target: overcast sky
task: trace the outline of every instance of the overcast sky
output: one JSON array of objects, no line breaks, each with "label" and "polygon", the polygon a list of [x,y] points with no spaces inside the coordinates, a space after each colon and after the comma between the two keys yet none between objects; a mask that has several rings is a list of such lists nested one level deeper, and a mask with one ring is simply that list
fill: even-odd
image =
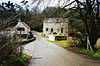
[{"label": "overcast sky", "polygon": [[0,2],[6,2],[10,1],[16,3],[18,3],[22,0],[0,0]]},{"label": "overcast sky", "polygon": [[[39,5],[39,8],[42,10],[48,6],[63,6],[68,3],[68,0],[41,0],[42,3]],[[11,1],[11,2],[15,3],[20,4],[21,1],[23,1],[23,0],[0,0],[0,3],[5,2]],[[32,6],[29,8],[34,7],[36,6],[38,2],[36,2],[32,4],[30,3],[32,3],[32,0],[24,0],[27,1],[28,1],[28,4],[31,4],[30,6]],[[69,0],[72,2],[74,0]],[[37,0],[33,0],[34,1],[39,1]],[[43,1],[44,1],[44,2],[43,3]],[[60,1],[60,2],[59,3],[59,1]]]},{"label": "overcast sky", "polygon": [[[49,6],[54,6],[58,5],[58,4],[59,0],[40,0],[46,2],[42,4],[47,5],[48,5],[49,2]],[[0,4],[2,2],[6,2],[10,1],[15,3],[20,4],[20,2],[23,0],[0,0]],[[60,4],[59,5],[62,5],[64,1],[67,1],[65,0],[60,0]],[[32,2],[32,0],[26,0],[24,1],[29,1],[30,4]],[[35,1],[37,0],[34,0]]]},{"label": "overcast sky", "polygon": [[[15,3],[20,4],[21,1],[24,1],[22,0],[0,0],[0,3],[5,2],[11,1],[11,2]],[[29,4],[31,0],[27,0],[25,1],[29,1]]]},{"label": "overcast sky", "polygon": [[[6,2],[10,1],[15,3],[19,3],[23,0],[0,0],[0,2]],[[30,0],[25,0],[28,1]]]}]

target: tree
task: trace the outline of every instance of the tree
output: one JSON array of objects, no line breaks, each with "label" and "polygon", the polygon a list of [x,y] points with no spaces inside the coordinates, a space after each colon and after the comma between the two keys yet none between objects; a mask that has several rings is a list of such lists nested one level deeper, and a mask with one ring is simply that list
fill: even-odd
[{"label": "tree", "polygon": [[99,10],[100,3],[99,0],[86,0],[83,2],[82,2],[79,0],[74,0],[73,2],[65,6],[64,8],[72,4],[72,3],[76,3],[77,4],[77,8],[76,6],[71,8],[70,9],[70,10],[74,10],[78,12],[80,14],[78,15],[85,25],[85,28],[87,33],[89,37],[90,43],[93,49],[94,49],[94,44],[95,46],[96,42],[100,35],[100,30],[98,29],[100,25],[100,20],[99,19],[100,15],[99,17],[99,12],[100,8]]},{"label": "tree", "polygon": [[69,16],[70,16],[69,19],[69,36],[76,37],[74,38],[77,43],[74,45],[77,45],[79,47],[86,48],[87,44],[87,33],[84,22],[82,21],[78,15],[78,12],[74,11],[72,12],[71,12]]},{"label": "tree", "polygon": [[[84,2],[80,0],[72,0],[74,1],[64,6],[62,9],[66,9],[67,6],[73,5],[73,3],[76,3],[76,5],[66,10],[68,11],[65,11],[69,13],[69,16],[72,11],[72,13],[76,11],[78,14],[80,21],[81,19],[84,24],[86,32],[84,32],[88,35],[86,36],[89,36],[89,40],[91,45],[93,49],[95,49],[94,46],[95,45],[97,40],[99,37],[100,33],[100,29],[98,29],[100,25],[100,20],[99,19],[100,15],[99,17],[99,12],[100,8],[99,10],[100,3],[99,0],[84,0]],[[34,2],[32,3],[38,2],[38,4],[37,5],[41,4],[41,3],[46,1],[44,0],[31,0]],[[58,10],[62,12],[64,11],[62,10]],[[67,2],[69,1],[65,0],[65,2]],[[52,0],[48,0],[50,1]]]},{"label": "tree", "polygon": [[[15,26],[16,21],[16,17],[17,19],[19,15],[17,15],[19,14],[15,12],[17,12],[15,8],[14,10],[14,7],[15,5],[9,1],[7,2],[9,3],[2,3],[0,6],[0,66],[1,64],[5,64],[5,66],[8,66],[10,64],[12,64],[10,63],[16,60],[15,58],[21,55],[22,53],[21,54],[22,50],[21,51],[22,47],[21,40],[16,34],[17,33],[13,33],[9,31],[12,29],[9,29],[13,27],[14,24]],[[7,63],[8,65],[6,65]]]}]

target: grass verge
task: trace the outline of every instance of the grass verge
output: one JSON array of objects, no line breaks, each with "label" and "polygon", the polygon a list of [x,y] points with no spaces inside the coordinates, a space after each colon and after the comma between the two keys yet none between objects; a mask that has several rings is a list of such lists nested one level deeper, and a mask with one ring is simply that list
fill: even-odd
[{"label": "grass verge", "polygon": [[[48,41],[59,45],[65,48],[66,48],[71,51],[84,54],[94,58],[100,59],[100,50],[92,51],[91,51],[88,49],[84,48],[80,48],[76,46],[71,46],[71,44],[68,44],[70,43],[66,40],[60,41],[52,41],[48,40]],[[72,45],[73,45],[73,44],[72,43]]]},{"label": "grass verge", "polygon": [[66,48],[70,45],[67,43],[67,40],[57,41],[52,41],[48,40],[48,41],[59,45],[65,48]]},{"label": "grass verge", "polygon": [[68,47],[70,48],[66,48],[69,50],[75,52],[81,53],[89,56],[93,58],[100,59],[100,50],[92,51],[88,49],[84,48],[72,47]]}]

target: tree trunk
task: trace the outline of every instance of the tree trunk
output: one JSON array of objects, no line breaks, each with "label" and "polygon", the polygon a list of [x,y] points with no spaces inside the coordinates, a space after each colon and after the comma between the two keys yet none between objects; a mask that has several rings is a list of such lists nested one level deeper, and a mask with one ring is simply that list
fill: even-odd
[{"label": "tree trunk", "polygon": [[95,50],[94,45],[95,45],[97,40],[99,37],[99,32],[97,28],[95,22],[96,24],[96,22],[93,16],[92,15],[89,23],[90,23],[89,38],[90,42],[90,43],[93,49],[94,50]]}]

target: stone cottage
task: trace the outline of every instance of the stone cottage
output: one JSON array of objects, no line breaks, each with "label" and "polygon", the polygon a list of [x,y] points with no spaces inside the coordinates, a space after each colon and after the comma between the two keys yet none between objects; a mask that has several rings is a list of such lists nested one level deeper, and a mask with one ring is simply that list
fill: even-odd
[{"label": "stone cottage", "polygon": [[26,23],[21,21],[21,19],[19,19],[17,25],[13,28],[15,32],[16,31],[17,34],[28,35],[29,35],[30,29],[30,28]]},{"label": "stone cottage", "polygon": [[49,34],[53,34],[64,35],[68,35],[68,19],[66,18],[67,19],[59,18],[45,18],[43,22],[43,33],[45,36],[49,36]]}]

